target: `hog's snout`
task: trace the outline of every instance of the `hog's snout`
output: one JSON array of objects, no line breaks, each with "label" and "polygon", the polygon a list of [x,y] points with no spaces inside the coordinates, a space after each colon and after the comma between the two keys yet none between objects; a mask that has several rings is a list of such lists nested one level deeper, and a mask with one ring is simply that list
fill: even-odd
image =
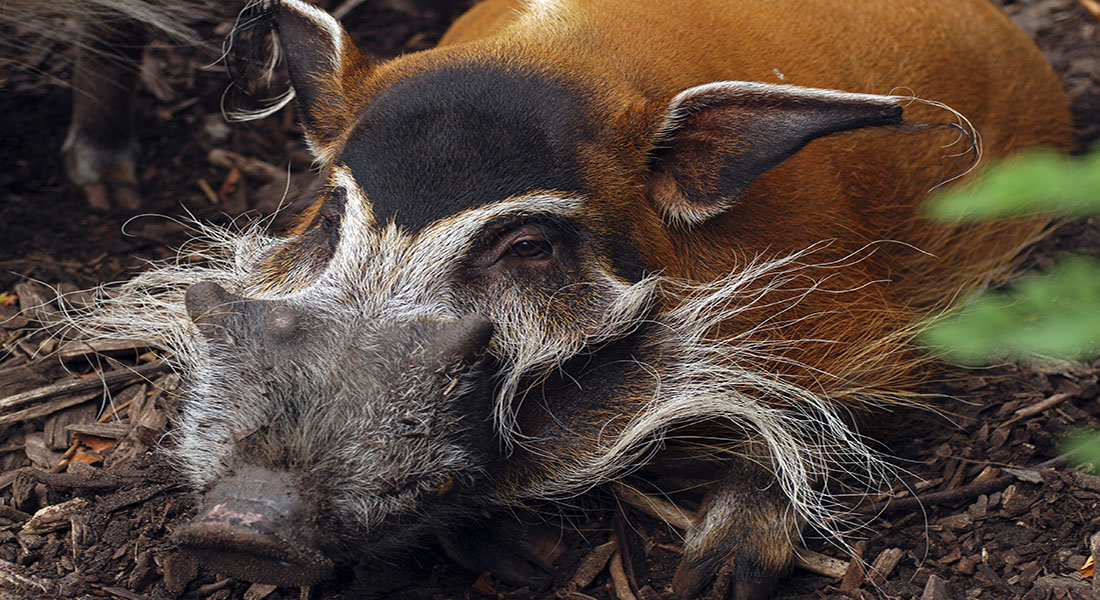
[{"label": "hog's snout", "polygon": [[285,586],[314,584],[328,577],[334,564],[316,548],[310,527],[315,517],[295,490],[290,473],[273,471],[257,467],[245,467],[217,484],[206,497],[206,501],[195,520],[176,532],[175,539],[182,549],[206,566],[218,572],[249,581]]}]

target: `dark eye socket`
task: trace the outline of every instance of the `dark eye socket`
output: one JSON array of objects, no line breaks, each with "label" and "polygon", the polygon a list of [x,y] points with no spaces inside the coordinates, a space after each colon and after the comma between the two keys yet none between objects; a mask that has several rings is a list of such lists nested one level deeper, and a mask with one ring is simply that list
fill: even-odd
[{"label": "dark eye socket", "polygon": [[487,268],[497,265],[518,267],[525,266],[540,267],[548,265],[552,259],[560,259],[560,245],[565,234],[561,228],[552,223],[527,220],[518,222],[504,222],[486,231],[480,246],[472,252],[469,264],[474,267]]},{"label": "dark eye socket", "polygon": [[552,254],[553,248],[551,242],[544,238],[532,237],[525,237],[512,243],[509,249],[512,254],[517,257],[526,259],[541,258]]}]

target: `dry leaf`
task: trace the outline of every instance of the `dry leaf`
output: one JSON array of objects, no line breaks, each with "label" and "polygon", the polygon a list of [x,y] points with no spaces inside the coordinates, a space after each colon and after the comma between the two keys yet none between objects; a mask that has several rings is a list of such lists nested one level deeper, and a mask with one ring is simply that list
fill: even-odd
[{"label": "dry leaf", "polygon": [[1089,556],[1084,564],[1078,571],[1081,575],[1087,578],[1093,577],[1094,573],[1094,556]]},{"label": "dry leaf", "polygon": [[72,436],[74,440],[80,441],[94,452],[100,452],[115,445],[118,440],[80,433],[77,433]]},{"label": "dry leaf", "polygon": [[92,465],[102,461],[103,457],[93,451],[82,448],[78,448],[69,459],[69,463],[77,462]]}]

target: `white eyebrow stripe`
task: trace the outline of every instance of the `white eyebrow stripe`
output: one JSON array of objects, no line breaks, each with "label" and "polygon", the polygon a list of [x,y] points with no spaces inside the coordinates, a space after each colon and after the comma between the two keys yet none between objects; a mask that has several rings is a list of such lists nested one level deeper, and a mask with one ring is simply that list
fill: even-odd
[{"label": "white eyebrow stripe", "polygon": [[489,222],[502,217],[525,214],[549,214],[562,217],[572,217],[583,204],[580,199],[543,193],[509,199],[493,204],[472,209],[434,222],[417,235],[414,252],[418,255],[424,254],[425,260],[447,261],[451,257],[461,257],[465,255],[474,238]]},{"label": "white eyebrow stripe", "polygon": [[465,258],[475,240],[487,224],[502,217],[527,214],[547,214],[567,218],[573,216],[582,205],[582,199],[539,193],[516,197],[478,207],[436,221],[419,233],[410,234],[391,222],[381,226],[374,222],[369,203],[345,168],[334,166],[329,182],[346,188],[350,200],[346,205],[340,241],[332,260],[307,295],[330,302],[337,298],[355,298],[367,314],[411,315],[417,311],[432,312],[444,306],[439,304],[448,294],[455,270]]}]

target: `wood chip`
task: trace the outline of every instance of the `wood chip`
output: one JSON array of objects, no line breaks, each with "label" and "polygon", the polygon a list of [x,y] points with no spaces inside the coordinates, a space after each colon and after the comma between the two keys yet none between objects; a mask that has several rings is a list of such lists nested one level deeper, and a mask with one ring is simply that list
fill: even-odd
[{"label": "wood chip", "polygon": [[862,558],[866,545],[865,541],[860,540],[853,545],[852,552],[852,557],[845,572],[840,585],[840,590],[845,593],[850,594],[862,587],[864,580],[864,562]]},{"label": "wood chip", "polygon": [[23,526],[21,531],[28,534],[41,535],[49,532],[62,530],[70,527],[73,516],[87,509],[90,503],[86,498],[77,497],[68,501],[45,507],[36,512]]},{"label": "wood chip", "polygon": [[1043,484],[1043,479],[1040,473],[1036,470],[1019,468],[1005,467],[1004,471],[1022,481],[1035,484]]},{"label": "wood chip", "polygon": [[277,586],[268,584],[254,583],[246,590],[243,596],[244,600],[263,600],[273,593],[277,588]]},{"label": "wood chip", "polygon": [[874,561],[867,576],[867,580],[872,586],[877,587],[884,583],[893,572],[900,560],[904,555],[904,551],[898,548],[889,548],[881,552]]},{"label": "wood chip", "polygon": [[66,428],[70,435],[75,434],[79,434],[103,439],[118,440],[126,436],[131,431],[131,426],[127,424],[114,422],[116,423],[85,423],[69,425]]},{"label": "wood chip", "polygon": [[43,325],[51,325],[60,321],[58,310],[50,305],[56,297],[56,292],[47,286],[36,282],[25,281],[16,284],[12,287],[19,299],[21,314]]},{"label": "wood chip", "polygon": [[31,461],[33,465],[43,470],[48,469],[55,464],[64,455],[60,452],[56,452],[49,449],[46,445],[44,436],[40,431],[35,433],[27,434],[24,438],[24,450],[26,455]]},{"label": "wood chip", "polygon": [[927,582],[922,594],[919,600],[949,600],[949,596],[944,581],[936,575],[932,574]]},{"label": "wood chip", "polygon": [[58,350],[58,356],[64,361],[69,361],[89,355],[112,354],[110,355],[126,352],[131,352],[136,356],[144,350],[154,346],[153,342],[149,340],[106,340],[69,342],[61,346]]},{"label": "wood chip", "polygon": [[46,445],[53,450],[64,451],[69,447],[71,434],[70,427],[91,424],[96,420],[99,405],[91,403],[84,403],[55,413],[46,419],[44,430]]},{"label": "wood chip", "polygon": [[835,579],[840,579],[844,577],[849,567],[849,562],[830,557],[804,548],[797,548],[793,563],[793,566],[803,570]]},{"label": "wood chip", "polygon": [[990,465],[984,468],[972,481],[971,484],[978,484],[995,479],[999,475],[1000,471],[997,467]]},{"label": "wood chip", "polygon": [[13,472],[12,487],[11,491],[12,495],[11,503],[13,508],[28,515],[36,510],[38,505],[38,496],[35,489],[38,484],[37,473],[35,469],[27,467]]}]

